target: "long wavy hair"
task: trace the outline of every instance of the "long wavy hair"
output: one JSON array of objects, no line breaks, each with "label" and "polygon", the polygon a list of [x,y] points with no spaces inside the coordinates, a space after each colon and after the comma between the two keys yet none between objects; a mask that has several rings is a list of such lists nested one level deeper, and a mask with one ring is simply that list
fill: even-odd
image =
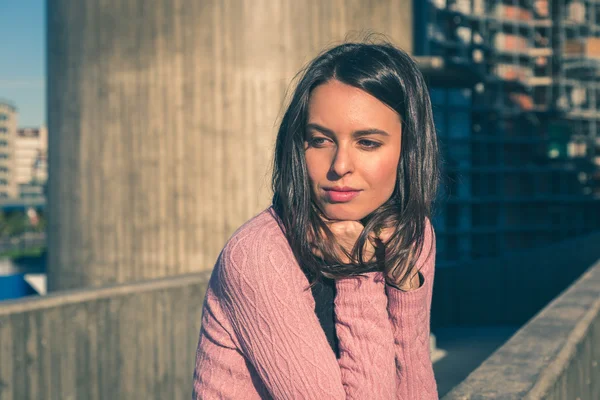
[{"label": "long wavy hair", "polygon": [[[345,43],[327,50],[311,61],[301,74],[288,106],[282,118],[276,141],[272,182],[273,194],[273,208],[297,260],[316,282],[322,276],[335,279],[378,270],[388,273],[393,268],[405,278],[409,276],[422,249],[426,224],[430,218],[439,178],[438,149],[431,104],[426,84],[414,60],[406,53],[387,42],[375,43]],[[314,202],[305,159],[305,137],[311,91],[332,79],[360,89],[373,96],[397,112],[402,123],[401,154],[394,191],[390,199],[361,221],[365,227],[352,252],[346,252],[352,262],[344,264],[336,255],[341,248],[323,220],[321,211]],[[385,262],[363,260],[363,248],[372,233],[384,228],[393,227],[395,231],[385,246]],[[316,248],[322,256],[313,255]]]}]

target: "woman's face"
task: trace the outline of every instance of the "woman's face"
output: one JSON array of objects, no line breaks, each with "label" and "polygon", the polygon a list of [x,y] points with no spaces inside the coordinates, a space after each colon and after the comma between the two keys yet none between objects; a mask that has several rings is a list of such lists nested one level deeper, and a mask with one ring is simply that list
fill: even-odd
[{"label": "woman's face", "polygon": [[310,96],[307,129],[305,136],[305,157],[314,200],[326,217],[332,220],[349,220],[358,221],[371,213],[387,201],[394,191],[401,151],[401,137],[402,131],[400,117],[395,111],[371,95],[357,88],[342,83],[336,80],[332,80],[315,88]]}]

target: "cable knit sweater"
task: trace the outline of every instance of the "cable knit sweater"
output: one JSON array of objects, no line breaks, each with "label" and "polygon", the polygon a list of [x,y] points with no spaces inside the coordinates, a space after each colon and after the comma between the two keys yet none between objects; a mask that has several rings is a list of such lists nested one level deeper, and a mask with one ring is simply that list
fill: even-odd
[{"label": "cable knit sweater", "polygon": [[193,399],[219,399],[437,399],[437,389],[430,358],[429,329],[435,255],[435,238],[431,224],[427,224],[425,243],[417,265],[424,280],[422,286],[412,291],[404,292],[386,284],[381,272],[368,273],[364,276],[337,280],[334,305],[336,330],[339,341],[340,358],[336,359],[314,311],[315,303],[308,282],[270,208],[244,224],[227,243],[219,257],[212,273],[205,299],[194,374]]}]

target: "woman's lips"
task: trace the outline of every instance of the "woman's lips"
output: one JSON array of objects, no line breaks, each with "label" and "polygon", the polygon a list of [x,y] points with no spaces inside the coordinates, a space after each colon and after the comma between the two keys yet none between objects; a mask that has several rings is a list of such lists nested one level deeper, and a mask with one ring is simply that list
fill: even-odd
[{"label": "woman's lips", "polygon": [[350,201],[359,195],[360,191],[355,189],[347,188],[328,188],[324,190],[329,201],[335,203],[342,203]]}]

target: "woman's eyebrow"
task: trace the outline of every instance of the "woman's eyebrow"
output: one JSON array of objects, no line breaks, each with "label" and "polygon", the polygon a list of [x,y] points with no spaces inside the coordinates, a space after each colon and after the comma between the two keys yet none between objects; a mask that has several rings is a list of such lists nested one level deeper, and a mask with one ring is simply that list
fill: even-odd
[{"label": "woman's eyebrow", "polygon": [[331,130],[315,123],[308,123],[306,127],[306,131],[314,130],[318,131],[330,137],[331,137],[335,136],[334,132]]},{"label": "woman's eyebrow", "polygon": [[[375,135],[390,136],[388,132],[375,128],[369,128],[367,129],[363,129],[355,131],[351,134],[355,137],[359,137],[371,135]],[[306,127],[307,131],[311,130],[315,130],[320,132],[328,136],[333,136],[335,135],[333,131],[318,124],[314,123],[309,123]]]},{"label": "woman's eyebrow", "polygon": [[371,128],[369,129],[359,130],[354,132],[353,135],[354,137],[358,137],[370,135],[375,135],[390,136],[388,132],[375,128]]}]

